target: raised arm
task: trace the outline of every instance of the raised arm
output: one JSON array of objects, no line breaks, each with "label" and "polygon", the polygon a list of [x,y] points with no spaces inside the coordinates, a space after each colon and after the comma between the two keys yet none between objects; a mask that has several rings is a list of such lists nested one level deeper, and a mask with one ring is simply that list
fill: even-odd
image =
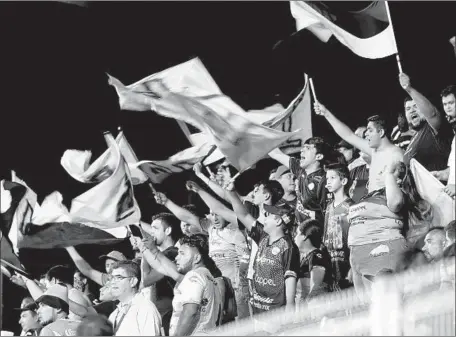
[{"label": "raised arm", "polygon": [[219,201],[216,199],[194,182],[188,181],[186,186],[188,190],[193,191],[199,195],[210,209],[215,213],[222,217],[227,221],[231,223],[236,223],[237,219],[236,215],[233,211],[229,209]]},{"label": "raised arm", "polygon": [[34,300],[37,300],[44,292],[37,283],[37,282],[28,278],[17,273],[14,273],[11,278],[11,281],[15,284],[22,287],[27,289]]},{"label": "raised arm", "polygon": [[280,148],[275,148],[277,149],[272,150],[269,154],[270,157],[288,168],[290,168],[290,156],[289,156],[281,151]]},{"label": "raised arm", "polygon": [[76,250],[74,247],[68,247],[64,249],[66,249],[77,268],[82,274],[89,278],[96,283],[100,285],[103,285],[103,273],[92,268],[80,255]]},{"label": "raised arm", "polygon": [[372,154],[372,150],[369,146],[367,141],[362,138],[357,136],[350,128],[338,119],[324,106],[318,102],[314,102],[314,109],[317,114],[325,117],[336,133],[344,140],[360,150],[365,153],[370,155]]},{"label": "raised arm", "polygon": [[234,212],[236,216],[244,225],[249,232],[255,223],[256,223],[256,219],[252,216],[249,213],[240,199],[238,195],[234,189],[234,182],[230,182],[227,186],[225,190],[228,197],[233,207]]},{"label": "raised arm", "polygon": [[400,85],[407,93],[413,100],[416,104],[419,110],[433,129],[435,133],[438,133],[442,124],[442,116],[434,105],[423,95],[411,86],[411,82],[409,76],[404,73],[400,73],[399,76]]},{"label": "raised arm", "polygon": [[171,212],[181,221],[186,223],[192,226],[200,227],[200,218],[189,211],[180,206],[179,206],[167,198],[166,195],[160,192],[155,192],[155,199],[157,203],[165,206]]},{"label": "raised arm", "polygon": [[226,196],[225,191],[221,186],[214,181],[205,176],[202,172],[202,163],[198,163],[194,165],[194,172],[196,176],[200,179],[216,194],[221,198],[228,201]]},{"label": "raised arm", "polygon": [[138,244],[138,246],[143,255],[143,259],[146,259],[147,263],[157,272],[163,275],[168,276],[175,280],[176,282],[180,282],[184,276],[178,272],[176,264],[172,261],[167,258],[163,253],[159,251],[155,244],[154,240],[149,235],[145,235],[143,240]]}]

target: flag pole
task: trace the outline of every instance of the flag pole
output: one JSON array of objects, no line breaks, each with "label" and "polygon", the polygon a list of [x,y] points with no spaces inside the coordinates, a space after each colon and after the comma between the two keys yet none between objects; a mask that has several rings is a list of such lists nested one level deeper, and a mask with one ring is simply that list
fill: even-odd
[{"label": "flag pole", "polygon": [[194,142],[191,139],[191,134],[189,129],[186,123],[180,120],[176,120],[179,126],[186,137],[192,146],[195,146]]},{"label": "flag pole", "polygon": [[[394,41],[396,49],[398,51],[397,43],[394,31],[394,28],[393,23],[391,17],[388,1],[385,1],[386,10],[388,19],[393,33]],[[396,53],[396,59],[399,71],[399,73],[403,73],[400,59],[399,52]]]},{"label": "flag pole", "polygon": [[315,102],[319,102],[318,101],[314,87],[313,81],[312,78],[309,78],[309,81],[313,97]]}]

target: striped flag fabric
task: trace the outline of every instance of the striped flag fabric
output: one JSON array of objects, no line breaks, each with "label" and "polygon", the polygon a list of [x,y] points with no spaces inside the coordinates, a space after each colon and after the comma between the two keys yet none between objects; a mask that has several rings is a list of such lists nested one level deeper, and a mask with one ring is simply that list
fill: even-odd
[{"label": "striped flag fabric", "polygon": [[325,1],[290,1],[290,8],[292,16],[295,18],[297,31],[307,29],[323,42],[327,42],[333,36],[353,52],[361,57],[373,59],[382,58],[398,53],[397,49],[395,37],[392,25],[388,17],[388,3],[384,1],[361,2],[357,3],[357,7],[352,9],[346,8],[349,4]]},{"label": "striped flag fabric", "polygon": [[84,224],[102,229],[113,229],[119,227],[123,227],[139,223],[141,215],[139,207],[134,196],[133,187],[130,176],[130,172],[127,164],[121,153],[118,145],[112,134],[106,132],[105,137],[109,145],[110,156],[110,161],[115,162],[115,166],[108,165],[99,167],[100,171],[107,172],[108,177],[84,193],[78,196],[72,200],[70,211],[70,216],[73,222]]},{"label": "striped flag fabric", "polygon": [[125,229],[123,235],[115,235],[120,233],[111,233],[107,230],[99,229],[79,223],[70,222],[68,211],[65,206],[61,204],[62,196],[56,191],[44,199],[41,207],[32,206],[26,196],[28,187],[18,183],[2,180],[1,199],[11,195],[11,204],[8,209],[2,208],[1,220],[2,240],[2,263],[11,268],[21,268],[17,255],[20,249],[28,248],[37,249],[45,249],[60,248],[85,244],[115,244],[127,238],[127,232]]}]

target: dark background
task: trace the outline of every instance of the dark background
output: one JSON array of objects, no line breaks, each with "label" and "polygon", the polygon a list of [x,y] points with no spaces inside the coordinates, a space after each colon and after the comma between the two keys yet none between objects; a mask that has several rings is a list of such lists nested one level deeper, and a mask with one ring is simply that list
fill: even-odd
[{"label": "dark background", "polygon": [[[107,148],[101,133],[106,130],[115,131],[120,124],[139,159],[162,160],[190,145],[175,121],[147,112],[120,111],[115,90],[107,84],[106,71],[128,85],[155,72],[199,56],[223,92],[246,110],[262,108],[277,102],[286,105],[302,88],[304,71],[313,77],[319,99],[353,128],[362,124],[368,116],[379,113],[389,115],[392,127],[397,113],[403,110],[402,101],[405,96],[397,81],[398,70],[394,56],[376,60],[360,58],[334,39],[325,45],[309,33],[303,33],[299,38],[287,39],[296,29],[287,2],[91,2],[82,6],[53,2],[0,2],[0,83],[1,143],[0,179],[9,179],[11,168],[36,191],[41,199],[55,190],[60,190],[68,206],[74,197],[86,190],[88,186],[75,181],[60,167],[60,157],[66,149],[90,149],[95,157]],[[456,62],[449,39],[456,34],[456,2],[390,2],[390,8],[404,71],[411,76],[413,85],[440,107],[439,94],[442,88],[455,82]],[[55,263],[70,263],[65,251],[21,251],[21,260],[36,276]],[[161,188],[179,203],[186,203],[188,196],[182,187],[186,174],[168,180]],[[6,280],[3,299],[6,307],[4,322],[17,320],[19,316],[8,309],[22,297]],[[157,209],[146,187],[140,185],[136,190],[143,214],[146,219]],[[314,134],[335,142],[337,138],[325,122],[313,117]],[[96,266],[96,256],[113,247],[80,247],[80,251]],[[270,163],[259,167],[255,174],[266,176]],[[119,248],[126,251],[128,244]],[[357,4],[347,3],[348,8]]]}]

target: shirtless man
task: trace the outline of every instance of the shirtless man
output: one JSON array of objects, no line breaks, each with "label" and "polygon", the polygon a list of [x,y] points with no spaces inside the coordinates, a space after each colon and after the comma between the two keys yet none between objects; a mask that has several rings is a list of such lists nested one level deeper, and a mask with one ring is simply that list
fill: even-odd
[{"label": "shirtless man", "polygon": [[368,192],[374,191],[384,187],[384,172],[390,163],[399,161],[403,161],[403,150],[393,144],[389,138],[389,133],[386,127],[386,121],[379,116],[369,117],[364,139],[356,135],[349,127],[339,120],[324,106],[318,102],[315,102],[314,107],[316,113],[326,118],[337,134],[344,140],[366,154],[370,155],[371,159],[369,175]]}]

